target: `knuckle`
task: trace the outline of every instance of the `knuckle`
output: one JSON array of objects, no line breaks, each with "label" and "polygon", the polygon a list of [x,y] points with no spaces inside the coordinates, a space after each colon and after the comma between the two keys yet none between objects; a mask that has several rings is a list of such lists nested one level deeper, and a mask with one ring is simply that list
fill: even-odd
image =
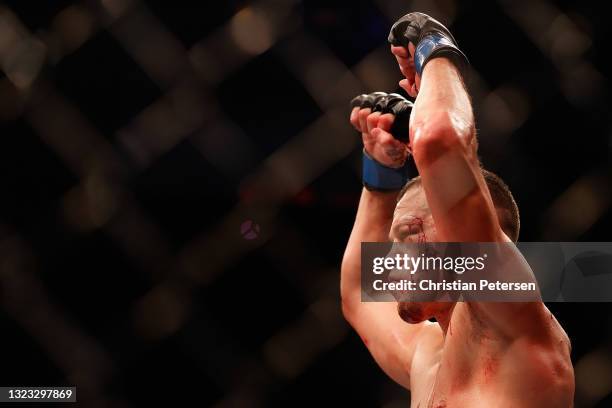
[{"label": "knuckle", "polygon": [[367,118],[367,123],[369,127],[375,127],[377,123],[380,116],[380,114],[378,113],[371,113]]},{"label": "knuckle", "polygon": [[365,121],[370,113],[372,111],[368,108],[366,108],[360,110],[358,115],[360,120]]},{"label": "knuckle", "polygon": [[388,113],[382,115],[379,120],[378,122],[378,126],[382,129],[386,130],[390,129],[393,123],[395,118],[392,114]]}]

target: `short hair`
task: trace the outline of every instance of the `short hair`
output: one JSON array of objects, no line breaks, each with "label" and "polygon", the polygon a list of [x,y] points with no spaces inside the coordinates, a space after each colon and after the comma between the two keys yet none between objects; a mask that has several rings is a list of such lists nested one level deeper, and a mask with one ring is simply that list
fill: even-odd
[{"label": "short hair", "polygon": [[[513,242],[517,242],[520,230],[520,221],[519,210],[515,200],[507,184],[497,175],[485,169],[481,169],[484,178],[490,192],[493,203],[498,212],[498,217],[501,227],[504,232]],[[399,201],[410,187],[420,181],[420,175],[413,178],[405,184],[398,194],[397,201]]]}]

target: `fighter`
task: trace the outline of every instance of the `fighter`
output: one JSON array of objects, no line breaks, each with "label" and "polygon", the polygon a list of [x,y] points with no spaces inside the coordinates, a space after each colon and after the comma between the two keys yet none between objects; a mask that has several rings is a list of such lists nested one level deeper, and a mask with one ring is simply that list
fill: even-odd
[{"label": "fighter", "polygon": [[[399,84],[416,102],[395,110],[372,105],[376,95],[358,98],[349,120],[363,136],[364,185],[353,229],[348,242],[341,267],[341,296],[344,316],[357,332],[383,371],[410,392],[411,407],[573,407],[574,375],[570,357],[570,341],[560,324],[542,302],[487,303],[481,302],[361,302],[360,273],[360,243],[373,241],[510,242],[518,240],[519,220],[516,204],[507,186],[499,177],[482,169],[477,156],[477,141],[471,101],[463,81],[468,62],[452,35],[441,23],[422,13],[409,13],[393,25],[389,37],[391,49],[405,78]],[[408,135],[393,135],[395,115],[410,115]],[[414,159],[419,176],[409,181],[405,168],[408,157]]]}]

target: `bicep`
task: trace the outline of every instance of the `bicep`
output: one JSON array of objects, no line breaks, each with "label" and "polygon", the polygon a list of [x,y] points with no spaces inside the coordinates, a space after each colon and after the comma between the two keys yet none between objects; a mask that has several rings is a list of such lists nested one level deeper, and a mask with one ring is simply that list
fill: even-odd
[{"label": "bicep", "polygon": [[388,302],[362,302],[353,313],[350,322],[359,335],[377,363],[386,374],[399,384],[408,389],[410,388],[410,370],[416,345],[424,328],[427,323],[409,324],[403,321],[397,313],[397,304]]}]

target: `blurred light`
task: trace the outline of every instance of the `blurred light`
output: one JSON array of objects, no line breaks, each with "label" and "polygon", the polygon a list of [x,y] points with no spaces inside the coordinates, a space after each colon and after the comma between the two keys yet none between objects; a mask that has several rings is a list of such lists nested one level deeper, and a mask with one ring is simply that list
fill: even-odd
[{"label": "blurred light", "polygon": [[136,304],[133,310],[132,320],[136,330],[140,335],[148,339],[153,340],[163,338],[172,334],[178,330],[183,324],[187,317],[189,309],[188,296],[182,295],[172,288],[167,286],[161,285],[151,291]]},{"label": "blurred light", "polygon": [[608,351],[603,349],[599,349],[587,354],[578,361],[575,366],[576,386],[577,395],[588,400],[589,406],[598,402],[612,391],[612,357]]},{"label": "blurred light", "polygon": [[38,75],[45,60],[46,48],[44,44],[39,40],[30,36],[28,32],[14,14],[8,10],[0,7],[0,65],[2,69],[11,82],[21,91],[26,91],[31,85]]},{"label": "blurred light", "polygon": [[52,24],[53,29],[59,36],[61,40],[62,54],[66,54],[75,50],[88,40],[95,30],[96,22],[94,17],[89,10],[82,6],[78,5],[72,5],[61,11],[54,19]]},{"label": "blurred light", "polygon": [[163,89],[172,85],[185,74],[185,68],[188,62],[183,45],[172,33],[163,26],[155,15],[143,7],[139,7],[129,14],[113,23],[109,29],[116,39],[122,44],[124,48],[145,72]]},{"label": "blurred light", "polygon": [[68,192],[64,198],[64,212],[67,219],[72,225],[79,229],[87,231],[101,227],[109,221],[117,209],[118,203],[117,193],[109,181],[105,179],[103,175],[94,173],[87,178],[82,185]]},{"label": "blurred light", "polygon": [[238,47],[247,54],[256,55],[263,53],[273,44],[273,36],[271,23],[262,11],[251,7],[246,7],[237,13],[230,22],[230,31],[233,39]]},{"label": "blurred light", "polygon": [[190,49],[189,56],[190,61],[198,75],[208,83],[213,83],[220,82],[221,78],[223,78],[224,70],[222,70],[220,65],[215,61],[215,57],[211,51],[203,44],[196,44]]},{"label": "blurred light", "polygon": [[313,204],[316,200],[315,194],[312,188],[308,187],[306,187],[296,195],[295,196],[292,201],[298,205],[303,206],[309,206]]},{"label": "blurred light", "polygon": [[547,35],[551,42],[550,48],[551,50],[551,55],[558,64],[565,58],[576,58],[581,56],[591,45],[592,41],[587,35],[578,30],[575,24],[565,14],[558,14],[551,24]]},{"label": "blurred light", "polygon": [[365,86],[362,92],[385,91],[397,89],[399,80],[403,78],[396,61],[390,52],[389,45],[385,44],[369,54],[358,63],[352,70]]},{"label": "blurred light", "polygon": [[199,150],[203,156],[208,161],[218,170],[227,177],[231,179],[238,180],[244,177],[248,170],[256,166],[256,158],[258,155],[258,148],[248,136],[233,122],[219,118],[220,120],[214,122],[190,138],[192,142]]},{"label": "blurred light", "polygon": [[13,83],[8,78],[2,78],[0,81],[0,120],[5,120],[7,121],[16,119],[21,114],[24,104],[19,91]]},{"label": "blurred light", "polygon": [[324,45],[305,33],[300,33],[289,38],[279,47],[287,65],[301,82],[312,97],[323,110],[328,109],[334,105],[340,105],[345,108],[348,101],[361,92],[362,86],[359,81],[337,56]]},{"label": "blurred light", "polygon": [[102,5],[112,17],[117,18],[124,14],[135,2],[135,0],[100,0]]},{"label": "blurred light", "polygon": [[584,105],[598,100],[603,94],[605,79],[601,73],[594,68],[594,66],[586,62],[578,61],[567,67],[561,82],[561,86],[568,101],[576,105]]},{"label": "blurred light", "polygon": [[[562,75],[562,88],[568,101],[579,106],[584,105],[598,98],[603,77],[591,63],[582,58],[582,54],[591,46],[591,38],[577,27],[579,26],[553,4],[543,1],[537,1],[529,2],[529,13],[524,12],[525,6],[520,2],[503,1],[501,3],[508,15],[518,24],[545,56],[549,57]],[[584,20],[576,13],[574,17],[580,22]]]},{"label": "blurred light", "polygon": [[529,102],[526,95],[518,89],[507,86],[503,86],[491,92],[487,95],[482,103],[482,119],[488,130],[502,134],[509,134],[523,124],[527,118],[530,110]]},{"label": "blurred light", "polygon": [[172,89],[169,93],[147,107],[126,126],[118,132],[118,139],[141,169],[147,167],[155,159],[171,149],[191,133],[198,129],[214,110],[210,107],[204,105],[204,102],[197,89],[189,84],[180,84]]},{"label": "blurred light", "polygon": [[580,178],[555,200],[545,214],[544,239],[560,241],[568,240],[574,240],[587,231],[605,212],[610,207],[612,191],[609,181],[606,177],[595,175],[587,175]]}]

